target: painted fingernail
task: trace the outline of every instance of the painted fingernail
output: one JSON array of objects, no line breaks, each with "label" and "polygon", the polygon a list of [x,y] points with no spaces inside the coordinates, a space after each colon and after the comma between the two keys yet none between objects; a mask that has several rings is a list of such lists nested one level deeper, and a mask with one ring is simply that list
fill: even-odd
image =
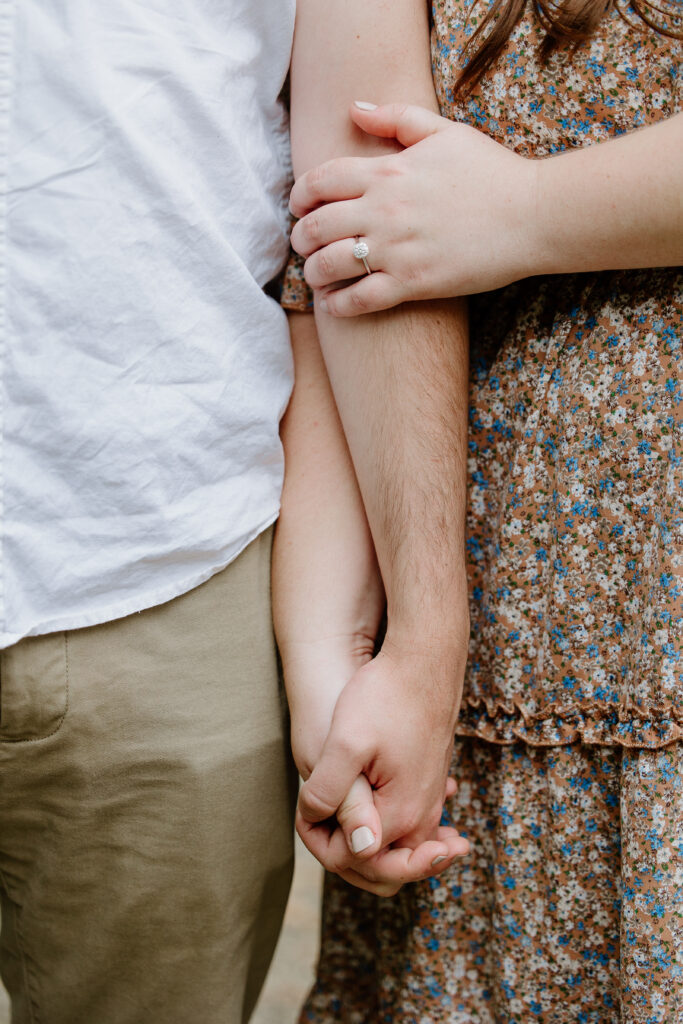
[{"label": "painted fingernail", "polygon": [[354,830],[351,835],[351,843],[353,852],[357,854],[363,851],[372,845],[375,840],[374,834],[370,828],[365,825]]},{"label": "painted fingernail", "polygon": [[377,109],[377,105],[366,101],[355,100],[354,104],[357,108],[365,111],[369,111]]},{"label": "painted fingernail", "polygon": [[445,855],[439,855],[441,856],[437,856],[431,863],[431,866],[435,867],[436,866],[441,863],[447,859]]},{"label": "painted fingernail", "polygon": [[322,312],[327,313],[329,312],[329,309],[327,301],[324,297],[319,300],[319,307]]}]

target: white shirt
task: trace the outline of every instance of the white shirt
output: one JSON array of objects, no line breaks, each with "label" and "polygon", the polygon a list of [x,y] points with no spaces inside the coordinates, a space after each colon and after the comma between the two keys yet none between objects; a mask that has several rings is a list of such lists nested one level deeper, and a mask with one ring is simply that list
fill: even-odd
[{"label": "white shirt", "polygon": [[287,198],[291,174],[286,119],[278,96],[288,69],[296,0],[0,0],[0,369],[2,385],[0,607],[3,646],[30,635],[100,623],[161,603],[188,590],[225,566],[278,515],[283,465],[277,428],[293,383],[286,317],[261,288],[279,273],[288,251]]}]

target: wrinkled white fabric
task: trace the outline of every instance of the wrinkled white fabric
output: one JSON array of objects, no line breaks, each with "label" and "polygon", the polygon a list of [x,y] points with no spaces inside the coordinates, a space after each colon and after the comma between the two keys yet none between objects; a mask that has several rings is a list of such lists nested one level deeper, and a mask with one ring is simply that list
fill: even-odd
[{"label": "wrinkled white fabric", "polygon": [[287,202],[290,168],[286,117],[278,98],[289,65],[295,0],[0,0],[0,371],[2,375],[0,613],[3,646],[29,635],[103,622],[166,601],[203,581],[230,561],[278,515],[283,466],[277,427],[291,390],[291,356],[284,314],[262,287],[279,273],[287,254]]}]

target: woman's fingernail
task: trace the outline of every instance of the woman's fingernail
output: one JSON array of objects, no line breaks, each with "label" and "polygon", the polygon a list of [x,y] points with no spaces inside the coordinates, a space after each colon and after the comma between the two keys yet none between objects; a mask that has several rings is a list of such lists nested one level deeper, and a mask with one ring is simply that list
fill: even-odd
[{"label": "woman's fingernail", "polygon": [[354,830],[351,835],[351,843],[353,852],[357,854],[363,851],[372,845],[375,840],[374,834],[370,828],[365,825]]},{"label": "woman's fingernail", "polygon": [[438,855],[432,862],[432,867],[434,867],[441,863],[447,859],[445,855]]},{"label": "woman's fingernail", "polygon": [[326,298],[321,298],[319,301],[319,307],[322,312],[327,313],[329,312],[328,304]]},{"label": "woman's fingernail", "polygon": [[359,109],[366,111],[371,111],[377,109],[377,105],[366,101],[361,101],[355,100],[354,105]]}]

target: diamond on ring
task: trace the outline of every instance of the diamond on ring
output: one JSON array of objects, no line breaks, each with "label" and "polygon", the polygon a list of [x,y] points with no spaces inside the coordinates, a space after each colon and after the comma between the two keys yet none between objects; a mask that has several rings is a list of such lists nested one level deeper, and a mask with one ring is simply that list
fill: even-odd
[{"label": "diamond on ring", "polygon": [[357,235],[356,241],[353,247],[353,255],[355,258],[363,263],[366,273],[371,274],[372,272],[367,260],[369,253],[369,247],[366,242],[359,240]]},{"label": "diamond on ring", "polygon": [[369,253],[369,248],[367,244],[363,241],[357,241],[353,248],[353,254],[355,258],[362,261],[368,257]]}]

